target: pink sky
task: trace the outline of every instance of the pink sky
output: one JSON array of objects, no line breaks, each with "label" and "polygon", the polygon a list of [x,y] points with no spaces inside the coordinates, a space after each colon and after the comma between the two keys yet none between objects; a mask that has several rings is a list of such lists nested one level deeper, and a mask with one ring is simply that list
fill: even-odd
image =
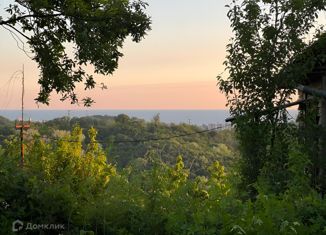
[{"label": "pink sky", "polygon": [[[216,85],[216,76],[223,71],[223,63],[225,56],[225,47],[231,35],[224,5],[229,1],[225,0],[206,0],[205,2],[193,0],[148,0],[149,6],[148,11],[153,21],[152,30],[145,39],[138,44],[132,43],[127,39],[123,50],[124,56],[120,61],[118,70],[111,77],[98,77],[98,83],[104,82],[110,88],[103,91],[99,88],[90,92],[84,92],[80,86],[76,92],[82,97],[88,95],[93,97],[96,102],[92,108],[97,109],[225,109],[225,100],[224,95],[220,94]],[[16,43],[6,31],[1,28],[0,33],[1,38],[0,51],[0,109],[20,109],[20,84],[19,77],[8,82],[14,72],[25,66],[26,92],[25,104],[28,109],[38,108],[34,101],[39,88],[37,83],[38,75],[37,65],[18,49]],[[49,108],[41,104],[40,108],[61,109],[75,109],[82,108],[67,102],[60,102],[57,95],[53,95]],[[5,8],[3,3],[0,8]]]}]

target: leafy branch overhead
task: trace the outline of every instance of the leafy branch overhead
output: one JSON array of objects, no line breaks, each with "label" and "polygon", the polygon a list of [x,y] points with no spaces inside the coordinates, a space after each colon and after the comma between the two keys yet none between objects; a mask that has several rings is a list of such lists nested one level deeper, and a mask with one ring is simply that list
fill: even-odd
[{"label": "leafy branch overhead", "polygon": [[[308,46],[307,41],[312,30],[316,29],[318,16],[319,12],[325,10],[326,4],[324,0],[309,1],[301,0],[233,0],[231,4],[227,6],[229,8],[228,15],[234,35],[227,47],[227,55],[225,63],[226,69],[229,75],[227,78],[218,77],[220,88],[227,96],[229,106],[233,115],[251,114],[264,109],[271,110],[276,106],[286,103],[294,92],[294,83],[298,82],[294,76],[279,76],[282,69],[288,66],[295,57],[302,53],[304,49]],[[282,88],[286,87],[289,89],[279,89]]]},{"label": "leafy branch overhead", "polygon": [[[283,191],[288,175],[283,172],[291,154],[289,147],[289,139],[295,139],[299,134],[294,131],[292,126],[288,124],[286,110],[277,108],[282,107],[290,101],[296,92],[295,88],[304,81],[308,73],[322,59],[315,56],[324,54],[324,40],[320,41],[326,35],[322,28],[318,26],[318,17],[326,8],[326,0],[232,0],[228,8],[228,16],[232,30],[233,36],[227,46],[227,55],[224,63],[227,73],[226,77],[218,76],[218,84],[221,91],[225,93],[230,111],[233,117],[241,151],[241,157],[240,172],[242,176],[242,187],[250,192],[250,197],[255,197],[257,190],[253,185],[259,180],[263,179],[270,184],[275,192]],[[289,137],[289,133],[293,133],[293,137]],[[311,37],[313,30],[315,34]]]},{"label": "leafy branch overhead", "polygon": [[[0,16],[0,25],[9,30],[25,38],[33,53],[32,59],[36,61],[40,70],[40,77],[38,82],[40,86],[40,91],[35,101],[42,103],[49,104],[51,91],[55,91],[61,95],[63,100],[70,99],[71,103],[77,103],[78,99],[75,90],[77,83],[84,82],[85,90],[94,88],[96,84],[95,78],[84,70],[87,65],[94,65],[94,73],[105,75],[112,74],[117,67],[119,58],[124,55],[120,52],[126,37],[131,36],[133,41],[139,42],[150,28],[151,21],[149,16],[144,11],[147,4],[141,1],[116,0],[15,0],[13,4],[9,4],[7,11],[10,16],[5,19]],[[83,105],[90,105],[93,101],[87,97]],[[69,49],[73,48],[72,54]]]}]

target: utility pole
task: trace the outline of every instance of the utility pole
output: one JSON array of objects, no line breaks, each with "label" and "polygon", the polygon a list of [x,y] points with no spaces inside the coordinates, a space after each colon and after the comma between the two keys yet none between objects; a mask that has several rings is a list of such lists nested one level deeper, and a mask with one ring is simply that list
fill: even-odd
[{"label": "utility pole", "polygon": [[30,122],[25,124],[24,123],[24,86],[24,66],[23,64],[22,75],[22,88],[21,105],[21,118],[22,116],[21,122],[19,122],[15,124],[15,129],[20,131],[21,149],[21,165],[23,168],[24,164],[24,130],[26,130],[30,128]]}]

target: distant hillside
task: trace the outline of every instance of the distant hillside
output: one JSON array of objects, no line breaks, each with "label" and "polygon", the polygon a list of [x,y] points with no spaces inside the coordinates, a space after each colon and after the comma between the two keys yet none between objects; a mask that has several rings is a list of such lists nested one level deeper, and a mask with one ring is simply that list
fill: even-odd
[{"label": "distant hillside", "polygon": [[[108,156],[108,160],[116,164],[120,168],[130,165],[140,169],[145,169],[150,167],[149,160],[152,158],[158,158],[164,162],[170,164],[175,164],[175,160],[178,155],[183,156],[186,167],[190,169],[193,176],[198,175],[207,175],[207,169],[213,162],[219,160],[227,169],[234,161],[237,150],[237,144],[235,140],[233,130],[212,131],[198,134],[193,133],[200,132],[206,129],[194,125],[182,124],[168,124],[160,122],[159,116],[155,116],[151,122],[147,122],[141,119],[135,118],[131,118],[123,114],[115,117],[109,116],[91,116],[71,119],[64,117],[41,123],[33,123],[31,133],[35,133],[52,138],[64,135],[65,131],[70,131],[73,126],[78,124],[83,128],[85,137],[87,135],[87,131],[91,126],[98,130],[98,140],[106,151]],[[11,125],[11,129],[13,124],[4,118],[4,126]],[[182,135],[177,138],[170,138],[170,137]],[[154,139],[151,141],[136,141],[139,140],[149,140]],[[85,138],[85,144],[89,140]]]},{"label": "distant hillside", "polygon": [[0,116],[0,144],[7,138],[12,135],[16,134],[15,125],[15,123],[4,117]]}]

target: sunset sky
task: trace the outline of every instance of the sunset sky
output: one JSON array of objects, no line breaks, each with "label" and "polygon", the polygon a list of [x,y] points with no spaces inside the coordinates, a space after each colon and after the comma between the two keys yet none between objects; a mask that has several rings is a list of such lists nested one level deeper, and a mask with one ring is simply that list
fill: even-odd
[{"label": "sunset sky", "polygon": [[[229,24],[226,14],[227,10],[224,6],[230,1],[227,0],[147,0],[149,5],[147,11],[152,18],[152,29],[144,40],[137,44],[127,40],[123,49],[124,57],[120,60],[119,67],[113,75],[105,78],[99,77],[98,83],[104,82],[108,86],[108,90],[97,89],[86,93],[80,87],[77,93],[82,97],[87,95],[93,97],[96,102],[91,109],[225,109],[225,100],[224,95],[220,94],[216,85],[216,76],[223,71],[223,63],[225,56],[225,47],[231,35]],[[19,76],[11,76],[25,64],[26,91],[25,100],[26,108],[31,109],[39,108],[34,101],[39,89],[37,82],[39,73],[36,64],[32,61],[17,47],[16,42],[6,30],[0,28],[1,43],[0,48],[0,109],[19,109],[21,92]],[[58,96],[53,95],[50,106],[40,105],[39,109],[79,109],[83,106],[72,105],[68,102],[61,103]],[[1,14],[9,0],[0,0]]]}]

